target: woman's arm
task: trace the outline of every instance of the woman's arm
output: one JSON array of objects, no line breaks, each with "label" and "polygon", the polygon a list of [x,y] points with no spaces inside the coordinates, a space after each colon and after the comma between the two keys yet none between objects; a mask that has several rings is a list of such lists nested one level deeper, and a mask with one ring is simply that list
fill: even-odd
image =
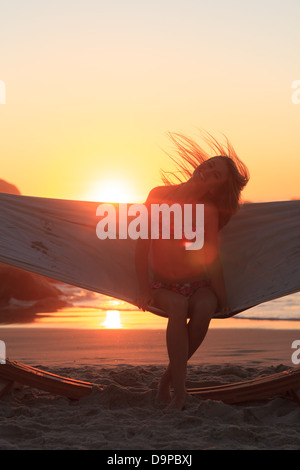
[{"label": "woman's arm", "polygon": [[226,314],[230,312],[231,310],[228,304],[227,296],[224,278],[222,265],[218,254],[214,261],[210,265],[208,269],[212,287],[218,299],[218,305],[220,313]]},{"label": "woman's arm", "polygon": [[[149,286],[149,280],[148,257],[151,242],[150,238],[146,239],[141,239],[139,238],[136,243],[135,258],[135,265],[139,288],[139,296],[137,302],[138,307],[144,310],[151,300],[151,290]],[[153,194],[156,193],[155,188],[150,191],[145,204],[150,211],[150,205],[153,200]]]},{"label": "woman's arm", "polygon": [[149,285],[148,259],[150,240],[138,239],[137,241],[135,255],[135,265],[138,282],[139,288],[139,296],[137,300],[137,304],[139,308],[145,309],[147,305],[151,300],[151,293]]},{"label": "woman's arm", "polygon": [[224,278],[223,270],[218,251],[218,211],[214,206],[205,204],[204,214],[205,234],[204,244],[205,256],[205,260],[212,287],[218,299],[218,307],[221,313],[229,313],[231,309],[228,304],[226,289]]}]

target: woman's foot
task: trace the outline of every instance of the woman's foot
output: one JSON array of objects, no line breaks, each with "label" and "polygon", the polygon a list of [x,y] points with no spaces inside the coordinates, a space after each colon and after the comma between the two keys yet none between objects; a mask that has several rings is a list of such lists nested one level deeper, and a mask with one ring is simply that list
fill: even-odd
[{"label": "woman's foot", "polygon": [[181,411],[185,409],[186,395],[185,391],[184,393],[179,395],[175,395],[173,399],[171,401],[167,408],[167,410],[176,410]]},{"label": "woman's foot", "polygon": [[171,402],[172,396],[171,398],[170,386],[170,382],[169,377],[167,372],[165,372],[162,377],[159,384],[158,389],[158,391],[156,397],[156,402],[159,404],[168,404]]}]

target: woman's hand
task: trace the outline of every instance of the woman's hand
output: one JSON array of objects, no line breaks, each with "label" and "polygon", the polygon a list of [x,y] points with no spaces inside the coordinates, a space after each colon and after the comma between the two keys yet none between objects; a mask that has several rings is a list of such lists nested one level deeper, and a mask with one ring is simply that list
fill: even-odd
[{"label": "woman's hand", "polygon": [[137,306],[144,311],[146,310],[147,305],[149,305],[151,303],[152,299],[151,290],[148,288],[144,288],[146,289],[143,289],[140,295],[136,300]]},{"label": "woman's hand", "polygon": [[230,315],[230,314],[232,311],[231,307],[227,305],[223,305],[225,306],[221,306],[220,311],[221,314],[226,316]]}]

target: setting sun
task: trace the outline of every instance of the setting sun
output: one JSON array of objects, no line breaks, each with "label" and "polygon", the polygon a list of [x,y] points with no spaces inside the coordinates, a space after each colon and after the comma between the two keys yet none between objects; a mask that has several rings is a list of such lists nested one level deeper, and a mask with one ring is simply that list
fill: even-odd
[{"label": "setting sun", "polygon": [[118,179],[108,179],[103,181],[93,182],[89,191],[86,195],[85,199],[98,202],[108,202],[127,203],[134,202],[138,197],[134,194],[134,190],[130,187],[129,182]]},{"label": "setting sun", "polygon": [[101,324],[106,328],[111,329],[115,329],[122,328],[121,322],[120,319],[120,312],[116,310],[108,310],[106,313],[106,318],[104,322]]}]

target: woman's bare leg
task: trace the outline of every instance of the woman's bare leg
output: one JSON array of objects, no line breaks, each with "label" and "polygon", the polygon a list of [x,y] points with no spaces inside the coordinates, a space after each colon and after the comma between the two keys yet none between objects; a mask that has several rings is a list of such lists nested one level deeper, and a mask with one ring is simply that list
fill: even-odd
[{"label": "woman's bare leg", "polygon": [[[172,377],[172,382],[174,390],[174,397],[170,407],[181,409],[184,405],[186,394],[185,384],[186,378],[186,372],[188,356],[188,330],[187,326],[188,300],[182,295],[163,289],[156,289],[153,296],[154,304],[165,311],[169,316],[166,336],[168,353],[170,362],[169,367]],[[160,383],[157,398],[158,401],[169,402],[171,397],[169,386],[169,380],[165,381],[162,379]]]},{"label": "woman's bare leg", "polygon": [[206,287],[207,288],[202,288],[195,292],[191,297],[189,303],[189,310],[190,320],[188,324],[189,342],[189,347],[188,360],[195,353],[205,338],[212,318],[217,309],[218,302],[216,296],[212,290]]},{"label": "woman's bare leg", "polygon": [[[186,395],[186,389],[185,385],[186,381],[186,375],[188,356],[188,335],[186,315],[185,316],[180,312],[175,312],[169,315],[169,319],[167,329],[167,346],[170,363],[170,368],[172,379],[172,383],[174,390],[174,399],[172,403],[172,408],[180,409],[184,406]],[[187,308],[186,313],[187,315]]]},{"label": "woman's bare leg", "polygon": [[[190,298],[189,307],[190,320],[187,326],[188,340],[188,360],[195,353],[203,341],[208,330],[211,319],[217,308],[217,299],[214,293],[208,288],[201,288]],[[170,388],[172,380],[172,369],[170,363],[161,379],[159,390],[158,397],[162,402],[166,402],[170,400]]]}]

